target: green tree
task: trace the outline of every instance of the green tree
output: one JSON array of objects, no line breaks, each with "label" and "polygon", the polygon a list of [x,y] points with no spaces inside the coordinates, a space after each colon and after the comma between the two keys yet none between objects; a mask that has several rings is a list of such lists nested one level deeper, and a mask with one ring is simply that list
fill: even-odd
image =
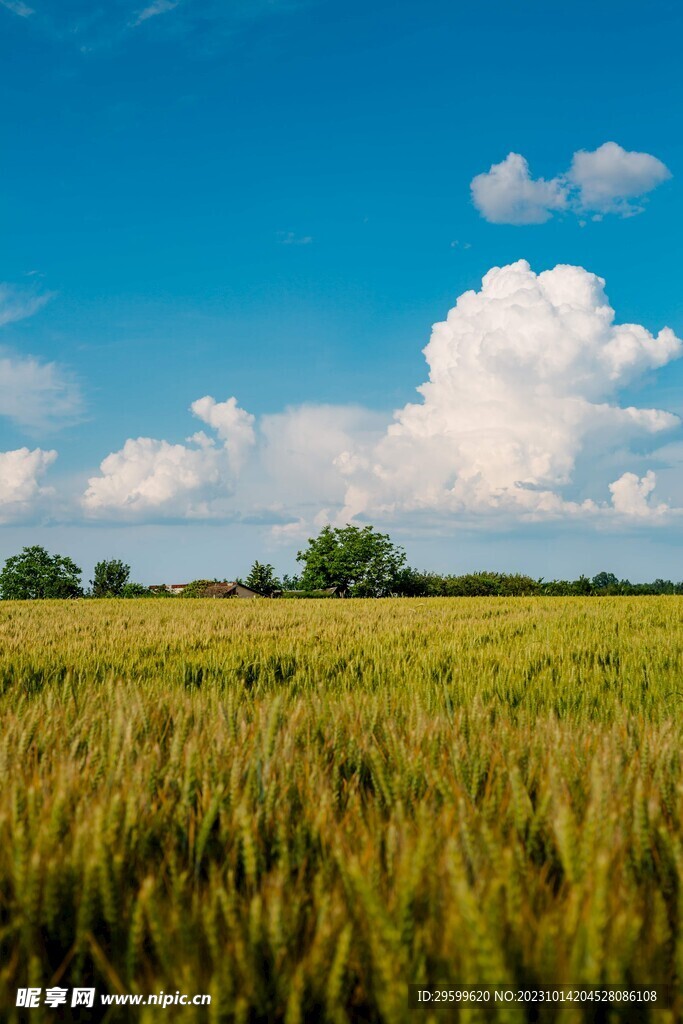
[{"label": "green tree", "polygon": [[93,597],[118,597],[123,596],[124,589],[129,582],[130,567],[118,559],[113,560],[102,560],[95,565],[94,574],[94,579],[90,581]]},{"label": "green tree", "polygon": [[141,584],[133,582],[126,582],[122,588],[119,596],[123,598],[132,598],[153,596],[153,592]]},{"label": "green tree", "polygon": [[443,578],[438,574],[418,570],[412,567],[406,566],[397,574],[396,585],[396,591],[400,596],[409,597],[439,596],[442,592],[441,588]]},{"label": "green tree", "polygon": [[255,561],[252,566],[249,574],[243,584],[261,595],[269,597],[276,591],[281,589],[281,582],[276,578],[274,567],[269,564],[265,564]]},{"label": "green tree", "polygon": [[18,600],[52,598],[70,598],[82,596],[81,576],[82,571],[70,558],[58,555],[50,555],[42,546],[24,547],[20,554],[8,558],[0,574],[0,598],[7,600]]},{"label": "green tree", "polygon": [[618,587],[619,581],[615,574],[609,572],[603,571],[594,576],[592,580],[592,585],[595,591],[604,591]]},{"label": "green tree", "polygon": [[568,596],[572,593],[571,588],[571,582],[564,580],[555,580],[544,581],[541,585],[543,594],[547,596]]},{"label": "green tree", "polygon": [[317,537],[309,539],[307,548],[297,553],[297,560],[305,564],[300,580],[304,590],[317,590],[336,586],[356,597],[383,597],[396,592],[400,587],[401,575],[406,559],[403,549],[393,544],[389,536],[375,531],[372,526],[360,527],[348,525],[341,528],[325,527]]},{"label": "green tree", "polygon": [[571,591],[573,595],[584,596],[589,596],[593,594],[593,588],[590,579],[583,574],[581,574],[578,580],[573,581],[571,585]]}]

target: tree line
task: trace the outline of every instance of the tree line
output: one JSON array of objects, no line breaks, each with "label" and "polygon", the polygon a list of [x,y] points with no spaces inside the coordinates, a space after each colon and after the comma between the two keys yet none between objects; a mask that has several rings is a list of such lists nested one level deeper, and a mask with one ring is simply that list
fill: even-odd
[{"label": "tree line", "polygon": [[[265,597],[298,598],[328,596],[332,590],[336,595],[352,597],[591,596],[683,594],[683,583],[658,578],[651,583],[633,583],[608,572],[601,572],[591,578],[583,575],[574,580],[534,578],[524,574],[486,571],[461,574],[444,574],[418,570],[407,565],[405,551],[371,526],[360,527],[348,525],[343,527],[325,527],[296,557],[302,568],[299,574],[278,576],[272,564],[255,561],[247,578],[236,580]],[[130,580],[130,567],[119,559],[100,560],[95,566],[93,578],[87,587],[82,584],[82,570],[68,557],[50,553],[36,544],[7,559],[0,573],[0,599],[78,598],[168,598],[174,596],[167,591],[148,587]],[[208,586],[220,580],[196,579],[183,590],[183,597],[203,597]]]}]

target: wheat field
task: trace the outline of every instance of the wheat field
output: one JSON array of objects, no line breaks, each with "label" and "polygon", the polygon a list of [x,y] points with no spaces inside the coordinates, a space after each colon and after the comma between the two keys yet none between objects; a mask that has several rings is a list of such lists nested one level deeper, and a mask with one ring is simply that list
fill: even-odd
[{"label": "wheat field", "polygon": [[[636,1016],[634,1007],[599,1011],[596,1021],[650,1020],[670,1024],[683,1019],[683,658],[682,597],[589,599],[448,599],[359,601],[93,601],[0,603],[0,1018],[9,1022],[71,1019],[48,1009],[16,1009],[17,987],[89,984],[113,993],[171,991],[211,993],[211,1007],[107,1011],[88,1020],[271,1022],[525,1021],[525,1011],[500,1006],[485,1016],[408,1009],[408,983],[547,985],[668,983],[675,991],[674,1009]],[[588,1019],[576,1006],[549,1007],[539,1019],[570,1024]]]}]

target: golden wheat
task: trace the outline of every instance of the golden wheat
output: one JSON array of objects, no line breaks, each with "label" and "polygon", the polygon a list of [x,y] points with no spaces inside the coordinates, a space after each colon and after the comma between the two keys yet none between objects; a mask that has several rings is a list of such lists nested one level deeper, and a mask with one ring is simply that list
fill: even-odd
[{"label": "golden wheat", "polygon": [[[178,1022],[435,1021],[438,1014],[407,1009],[408,983],[673,985],[678,1003],[652,1017],[663,1024],[683,1019],[682,598],[454,599],[363,601],[85,601],[0,604],[0,1017],[19,1022],[17,987],[92,984],[106,992],[210,992],[212,1007],[167,1009]],[[106,1019],[150,1021],[166,1014],[151,1008],[112,1012]],[[554,1007],[541,1020],[583,1021],[576,1009]],[[525,1021],[523,1012],[501,1007],[486,1020]],[[31,1021],[55,1020],[55,1011],[35,1009]],[[613,1011],[605,1020],[648,1020]]]}]

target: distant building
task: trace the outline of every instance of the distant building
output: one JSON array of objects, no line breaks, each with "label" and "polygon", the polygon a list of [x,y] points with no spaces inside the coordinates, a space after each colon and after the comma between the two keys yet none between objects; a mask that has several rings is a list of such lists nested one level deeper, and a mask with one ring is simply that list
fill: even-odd
[{"label": "distant building", "polygon": [[[255,591],[241,583],[235,582],[216,582],[207,585],[202,595],[203,597],[220,598],[232,597],[245,598],[255,598],[261,596]],[[149,590],[157,592],[164,591],[177,596],[181,595],[189,584],[163,584],[150,586]]]},{"label": "distant building", "polygon": [[203,596],[214,598],[227,598],[231,597],[244,598],[256,598],[260,596],[257,592],[241,583],[235,582],[225,582],[223,583],[213,583],[206,587]]}]

